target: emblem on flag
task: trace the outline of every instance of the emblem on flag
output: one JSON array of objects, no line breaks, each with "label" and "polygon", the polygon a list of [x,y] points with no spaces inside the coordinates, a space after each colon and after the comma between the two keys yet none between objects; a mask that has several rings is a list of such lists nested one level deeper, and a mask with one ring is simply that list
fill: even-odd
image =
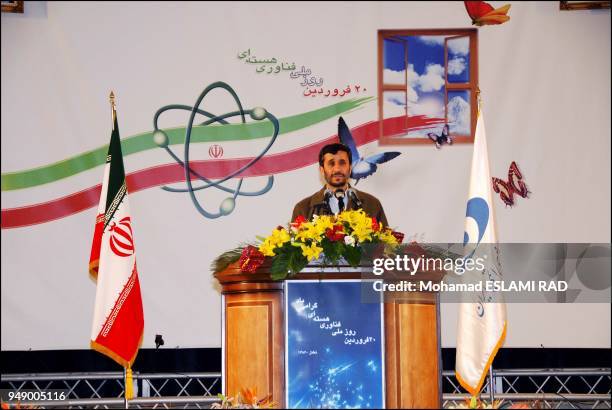
[{"label": "emblem on flag", "polygon": [[109,239],[111,249],[117,256],[124,257],[131,256],[134,252],[134,250],[131,225],[129,216],[123,218],[118,223],[112,222],[110,227],[111,235]]}]

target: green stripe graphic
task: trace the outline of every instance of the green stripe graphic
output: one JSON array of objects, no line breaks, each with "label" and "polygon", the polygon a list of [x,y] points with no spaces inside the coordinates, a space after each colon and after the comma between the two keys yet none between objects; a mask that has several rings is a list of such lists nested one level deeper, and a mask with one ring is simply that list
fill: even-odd
[{"label": "green stripe graphic", "polygon": [[[9,191],[27,188],[49,183],[72,176],[105,163],[108,145],[101,147],[55,163],[27,170],[3,173],[1,177],[1,191]],[[270,121],[241,124],[236,124],[200,126],[193,126],[191,136],[191,142],[210,142],[248,140],[269,137],[273,135],[273,127]],[[364,97],[344,101],[304,113],[279,119],[280,125],[279,135],[305,128],[356,108],[373,100],[373,97]],[[159,147],[153,142],[153,131],[125,138],[121,143],[124,156]],[[169,145],[184,144],[186,127],[163,129],[169,139]]]}]

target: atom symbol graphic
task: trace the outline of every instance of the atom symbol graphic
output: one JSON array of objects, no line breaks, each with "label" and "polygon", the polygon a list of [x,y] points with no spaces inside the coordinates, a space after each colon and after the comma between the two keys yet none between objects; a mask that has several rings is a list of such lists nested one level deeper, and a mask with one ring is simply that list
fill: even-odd
[{"label": "atom symbol graphic", "polygon": [[[272,188],[274,181],[274,176],[270,175],[265,186],[258,191],[242,191],[243,178],[240,178],[235,189],[224,186],[223,183],[241,173],[252,166],[264,156],[275,142],[279,132],[279,122],[277,118],[262,107],[256,107],[250,110],[244,110],[238,96],[231,86],[223,82],[215,82],[204,89],[193,107],[175,104],[164,106],[157,111],[154,116],[154,127],[153,140],[159,147],[164,148],[173,159],[184,168],[187,188],[176,188],[165,186],[160,188],[168,192],[179,193],[188,193],[195,207],[200,214],[207,218],[213,219],[230,214],[235,209],[237,196],[257,196],[265,194]],[[246,123],[245,114],[249,115],[254,120],[259,121],[266,119],[272,123],[274,130],[272,137],[265,148],[254,158],[242,167],[218,180],[213,181],[201,175],[190,167],[189,151],[191,136],[196,114],[203,115],[209,119],[198,125],[205,126],[215,123],[228,124],[227,118],[240,116],[242,123]],[[163,130],[158,127],[158,119],[163,112],[176,109],[192,111],[185,131],[184,154],[184,162],[169,148],[169,137]],[[199,108],[203,100],[209,92],[218,88],[226,90],[232,97],[236,103],[238,110],[218,116]],[[195,196],[195,191],[206,189],[213,187],[231,194],[220,203],[218,212],[214,213],[206,211]],[[192,175],[205,184],[193,187]]]}]

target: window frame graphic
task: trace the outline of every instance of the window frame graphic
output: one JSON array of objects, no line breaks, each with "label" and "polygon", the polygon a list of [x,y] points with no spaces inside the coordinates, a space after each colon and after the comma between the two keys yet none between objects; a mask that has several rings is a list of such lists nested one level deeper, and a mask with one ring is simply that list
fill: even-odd
[{"label": "window frame graphic", "polygon": [[[474,28],[468,29],[428,29],[378,30],[378,65],[377,69],[378,81],[377,97],[378,101],[379,145],[398,145],[431,144],[432,140],[422,137],[408,137],[408,88],[409,84],[408,77],[408,68],[410,64],[408,47],[405,43],[404,59],[405,71],[403,84],[384,83],[384,57],[385,41],[408,42],[400,37],[416,36],[442,36],[446,37],[444,41],[444,119],[448,122],[448,91],[468,91],[470,102],[470,135],[451,134],[454,143],[473,143],[476,125],[478,93],[478,30]],[[469,37],[469,81],[464,83],[448,82],[448,40]],[[403,126],[405,131],[400,135],[384,135],[384,108],[385,104],[384,97],[384,92],[397,92],[404,93],[405,109],[405,121]]]}]

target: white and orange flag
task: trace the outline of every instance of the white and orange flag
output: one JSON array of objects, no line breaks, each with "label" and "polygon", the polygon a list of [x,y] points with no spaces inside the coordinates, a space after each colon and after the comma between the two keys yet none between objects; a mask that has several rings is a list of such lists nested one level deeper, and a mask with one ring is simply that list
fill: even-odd
[{"label": "white and orange flag", "polygon": [[127,369],[126,398],[132,397],[131,375],[131,367],[136,357],[142,339],[144,324],[142,301],[136,263],[132,228],[117,119],[115,114],[114,124],[106,161],[89,265],[89,272],[97,281],[97,285],[90,346],[94,349],[110,357]]},{"label": "white and orange flag", "polygon": [[[501,292],[485,292],[477,295],[470,294],[464,298],[465,302],[460,304],[457,334],[456,367],[456,376],[461,385],[473,395],[479,394],[489,369],[497,352],[503,343],[506,332],[506,308]],[[497,240],[489,164],[484,122],[481,111],[479,112],[475,136],[471,172],[471,176],[465,223],[464,244],[471,257],[487,254],[484,271],[465,273],[464,282],[475,282],[483,280],[503,280],[497,252]]]}]

